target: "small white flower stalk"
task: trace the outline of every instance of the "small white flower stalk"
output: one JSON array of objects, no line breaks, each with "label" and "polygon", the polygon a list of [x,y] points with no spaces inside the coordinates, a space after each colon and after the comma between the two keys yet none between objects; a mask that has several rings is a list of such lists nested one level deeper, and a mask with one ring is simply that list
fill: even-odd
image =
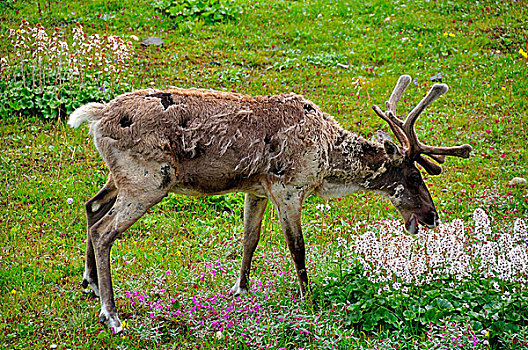
[{"label": "small white flower stalk", "polygon": [[400,222],[384,222],[376,233],[371,231],[358,235],[352,247],[364,269],[366,276],[373,282],[390,282],[399,279],[404,283],[419,285],[446,278],[462,281],[471,277],[496,278],[509,282],[525,284],[528,279],[528,259],[527,226],[523,219],[517,219],[512,228],[496,232],[492,229],[489,217],[482,209],[476,209],[473,216],[474,225],[465,226],[463,220],[457,219],[450,223],[442,224],[436,230],[422,230],[414,236],[404,234]]},{"label": "small white flower stalk", "polygon": [[325,204],[318,204],[316,205],[316,209],[319,211],[329,211],[331,210],[331,206],[327,203]]},{"label": "small white flower stalk", "polygon": [[22,82],[23,88],[39,93],[49,92],[58,97],[67,90],[68,95],[73,96],[84,91],[86,83],[102,91],[113,91],[121,84],[125,73],[129,71],[129,62],[134,56],[134,52],[131,42],[125,42],[120,36],[109,36],[96,34],[88,35],[84,33],[82,25],[77,23],[70,35],[60,28],[46,29],[39,23],[32,27],[27,20],[23,19],[18,29],[9,29],[9,35],[11,46],[6,56],[0,60],[0,77],[8,85]]}]

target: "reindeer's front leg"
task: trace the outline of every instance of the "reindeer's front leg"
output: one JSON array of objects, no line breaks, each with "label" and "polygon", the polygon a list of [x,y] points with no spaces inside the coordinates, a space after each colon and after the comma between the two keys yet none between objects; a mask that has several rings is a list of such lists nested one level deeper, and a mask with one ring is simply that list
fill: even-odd
[{"label": "reindeer's front leg", "polygon": [[260,197],[250,194],[246,194],[244,206],[244,245],[243,256],[239,278],[231,290],[235,296],[247,293],[252,257],[259,241],[260,237],[262,219],[267,205],[268,199],[264,197]]},{"label": "reindeer's front leg", "polygon": [[143,215],[149,208],[157,203],[167,194],[167,190],[160,190],[156,191],[151,188],[141,189],[137,185],[137,189],[129,192],[120,187],[115,205],[98,221],[91,228],[89,232],[93,246],[97,268],[101,305],[100,322],[108,326],[116,333],[121,332],[123,328],[117,313],[114,297],[111,274],[110,257],[111,248],[117,237],[127,229]]},{"label": "reindeer's front leg", "polygon": [[278,213],[281,226],[291,254],[291,256],[294,262],[301,292],[301,296],[305,296],[308,283],[308,277],[305,264],[305,247],[301,227],[301,215],[302,203],[304,199],[304,192],[300,191],[294,191],[287,188],[279,190],[273,197]]}]

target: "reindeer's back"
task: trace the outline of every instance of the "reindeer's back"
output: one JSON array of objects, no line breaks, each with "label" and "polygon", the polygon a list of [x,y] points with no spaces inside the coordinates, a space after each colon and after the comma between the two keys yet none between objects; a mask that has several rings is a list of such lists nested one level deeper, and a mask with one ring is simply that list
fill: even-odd
[{"label": "reindeer's back", "polygon": [[267,173],[287,179],[293,177],[296,168],[300,169],[307,157],[313,157],[312,153],[320,153],[324,158],[328,151],[328,145],[335,136],[339,127],[332,117],[322,113],[318,106],[296,94],[254,97],[238,94],[206,90],[171,89],[167,90],[141,90],[119,96],[107,104],[103,111],[103,117],[97,126],[96,137],[113,139],[113,147],[129,150],[156,160],[170,163],[184,176],[192,178],[208,172],[223,173],[244,178],[257,174]]}]

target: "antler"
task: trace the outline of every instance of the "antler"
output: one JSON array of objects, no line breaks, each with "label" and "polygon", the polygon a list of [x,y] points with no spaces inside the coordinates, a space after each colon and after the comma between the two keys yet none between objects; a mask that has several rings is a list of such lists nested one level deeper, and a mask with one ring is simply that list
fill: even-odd
[{"label": "antler", "polygon": [[373,108],[376,113],[389,124],[390,127],[393,132],[402,145],[407,148],[409,147],[408,139],[403,132],[403,121],[399,119],[396,115],[396,108],[399,101],[404,92],[411,81],[411,77],[407,75],[402,75],[399,79],[397,84],[394,89],[388,101],[386,101],[386,105],[387,111],[385,115],[378,106],[374,105]]},{"label": "antler", "polygon": [[405,149],[408,156],[423,166],[427,172],[433,175],[437,175],[441,173],[442,169],[439,165],[422,155],[426,155],[438,163],[442,164],[445,160],[445,156],[452,156],[468,158],[472,149],[471,145],[465,144],[460,146],[448,147],[436,147],[425,145],[418,140],[414,127],[416,121],[425,108],[441,95],[448,91],[448,86],[445,84],[435,84],[415,108],[408,115],[404,122],[396,116],[396,108],[399,101],[405,90],[411,81],[410,75],[402,75],[399,79],[389,99],[385,104],[387,109],[385,113],[375,104],[372,109],[383,119],[387,122],[395,135]]}]

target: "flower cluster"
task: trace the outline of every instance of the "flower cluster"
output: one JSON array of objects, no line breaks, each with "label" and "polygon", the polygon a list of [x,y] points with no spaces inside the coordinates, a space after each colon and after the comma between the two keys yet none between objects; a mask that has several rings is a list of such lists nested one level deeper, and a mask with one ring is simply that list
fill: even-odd
[{"label": "flower cluster", "polygon": [[[235,298],[227,288],[223,288],[214,290],[193,288],[187,292],[171,293],[164,289],[159,289],[160,285],[167,284],[167,279],[173,274],[169,271],[158,271],[156,276],[150,270],[151,280],[156,281],[155,292],[133,291],[125,291],[127,307],[140,308],[146,312],[147,320],[140,322],[151,324],[150,330],[170,328],[184,330],[195,337],[220,341],[235,340],[240,344],[260,349],[277,348],[280,343],[286,343],[282,338],[287,337],[291,343],[301,345],[320,341],[314,338],[314,334],[317,329],[330,327],[324,322],[335,323],[335,319],[340,317],[337,311],[314,313],[303,308],[293,286],[289,285],[284,289],[288,302],[276,303],[276,295],[282,291],[282,282],[276,283],[272,275],[287,276],[292,272],[284,269],[289,257],[285,254],[276,254],[272,256],[264,255],[262,263],[270,269],[251,279],[251,293]],[[202,284],[210,278],[219,278],[223,280],[231,280],[233,266],[226,266],[225,262],[216,261],[212,263],[197,264],[190,275],[190,279]],[[339,341],[330,338],[319,340],[326,343]],[[291,278],[295,284],[296,278]],[[182,290],[181,286],[176,289]]]},{"label": "flower cluster", "polygon": [[368,278],[373,282],[389,282],[398,279],[403,283],[419,285],[444,278],[450,278],[461,281],[471,277],[496,278],[506,281],[524,284],[528,279],[528,259],[527,228],[526,223],[518,217],[512,230],[494,233],[490,225],[490,219],[482,209],[476,209],[473,216],[474,226],[465,227],[463,220],[456,219],[449,223],[443,224],[436,230],[422,230],[415,236],[405,235],[399,222],[380,222],[377,232],[370,231],[359,235],[351,248],[356,254]]},{"label": "flower cluster", "polygon": [[459,323],[446,318],[440,321],[438,325],[430,325],[430,329],[426,334],[426,340],[437,348],[444,349],[487,349],[489,344],[488,340],[486,339],[489,335],[488,330],[483,330],[479,333],[475,333],[470,325]]},{"label": "flower cluster", "polygon": [[32,88],[52,85],[57,87],[57,92],[63,82],[78,81],[80,88],[87,79],[98,82],[104,82],[106,77],[111,75],[113,83],[118,83],[123,69],[127,67],[134,54],[131,42],[125,42],[120,36],[102,36],[98,34],[87,35],[83,30],[83,26],[77,23],[73,30],[72,40],[68,40],[60,29],[56,27],[50,33],[39,23],[33,27],[24,19],[18,29],[9,29],[9,36],[12,48],[7,57],[1,58],[0,73],[6,81],[22,79],[25,85]]}]

